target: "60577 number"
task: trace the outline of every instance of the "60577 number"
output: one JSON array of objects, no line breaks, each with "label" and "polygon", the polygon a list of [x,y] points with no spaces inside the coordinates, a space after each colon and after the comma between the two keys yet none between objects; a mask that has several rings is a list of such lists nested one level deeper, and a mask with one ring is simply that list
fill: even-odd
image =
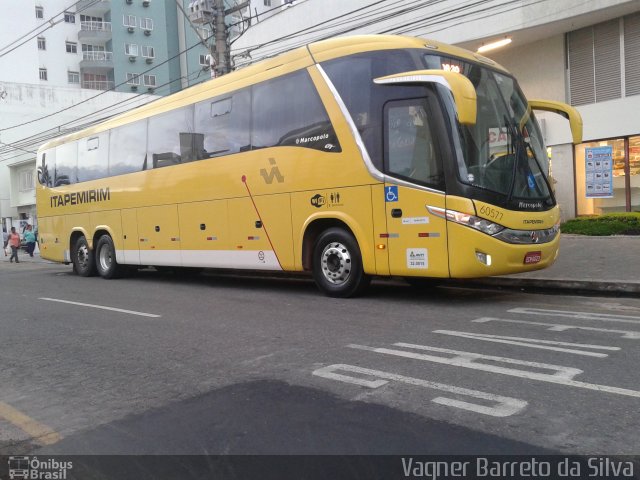
[{"label": "60577 number", "polygon": [[481,214],[485,216],[499,221],[503,218],[503,213],[500,211],[496,209],[486,206],[481,206],[480,210],[479,211]]}]

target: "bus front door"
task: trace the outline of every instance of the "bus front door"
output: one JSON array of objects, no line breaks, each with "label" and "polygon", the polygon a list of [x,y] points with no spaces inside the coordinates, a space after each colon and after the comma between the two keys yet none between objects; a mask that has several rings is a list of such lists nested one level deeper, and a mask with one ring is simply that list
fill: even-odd
[{"label": "bus front door", "polygon": [[447,278],[449,274],[446,221],[429,213],[427,207],[445,208],[445,196],[442,194],[390,183],[386,183],[384,192],[386,209],[389,263],[391,275]]}]

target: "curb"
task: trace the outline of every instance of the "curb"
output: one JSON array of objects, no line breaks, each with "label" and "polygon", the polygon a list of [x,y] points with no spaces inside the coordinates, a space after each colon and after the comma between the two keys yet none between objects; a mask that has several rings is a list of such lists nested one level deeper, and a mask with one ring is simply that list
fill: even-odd
[{"label": "curb", "polygon": [[514,278],[491,277],[483,279],[463,280],[454,281],[459,284],[496,287],[515,288],[527,288],[545,290],[559,290],[567,292],[584,292],[601,293],[624,294],[640,294],[640,283],[636,282],[614,281],[595,281],[568,279]]}]

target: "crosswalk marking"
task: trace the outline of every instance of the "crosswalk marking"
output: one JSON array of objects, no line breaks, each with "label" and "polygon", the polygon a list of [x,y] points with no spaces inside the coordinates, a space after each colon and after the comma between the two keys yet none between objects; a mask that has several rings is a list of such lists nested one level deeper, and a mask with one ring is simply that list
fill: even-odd
[{"label": "crosswalk marking", "polygon": [[[589,356],[601,358],[606,358],[608,354],[583,350],[579,349],[603,350],[616,351],[621,349],[618,347],[614,347],[595,345],[564,342],[518,337],[504,336],[446,330],[435,330],[433,333],[448,335],[477,340],[520,346],[537,349],[549,350],[578,355]],[[575,347],[573,348],[561,348],[563,347]]]},{"label": "crosswalk marking", "polygon": [[[350,348],[438,363],[495,373],[568,386],[609,393],[640,398],[640,391],[589,383],[573,380],[574,377],[584,371],[575,368],[541,363],[524,361],[505,357],[498,357],[469,352],[459,351],[428,346],[405,343],[395,343],[394,346],[418,350],[451,354],[455,357],[447,357],[436,355],[431,355],[403,350],[380,348],[354,344],[346,345]],[[555,372],[550,374],[499,366],[480,362],[483,360],[493,362],[527,366]]]},{"label": "crosswalk marking", "polygon": [[640,324],[640,316],[608,314],[585,312],[570,311],[530,308],[514,308],[507,311],[513,313],[532,315],[555,316],[587,320],[594,320],[608,322],[615,322]]},{"label": "crosswalk marking", "polygon": [[551,327],[546,330],[562,332],[574,329],[579,330],[592,331],[605,333],[620,334],[622,338],[633,339],[640,339],[640,331],[632,331],[612,329],[606,329],[602,328],[573,325],[559,324],[540,322],[529,321],[509,319],[504,319],[492,317],[482,317],[471,321],[478,323],[497,322],[532,325]]},{"label": "crosswalk marking", "polygon": [[[378,388],[392,381],[404,383],[442,391],[460,396],[465,396],[496,403],[492,406],[481,405],[458,399],[441,396],[430,400],[435,403],[496,417],[505,417],[513,415],[523,410],[528,405],[526,401],[509,397],[424,380],[382,371],[341,364],[335,364],[315,370],[312,375],[371,388]],[[369,380],[342,373],[336,373],[340,371],[375,377],[375,380]]]}]

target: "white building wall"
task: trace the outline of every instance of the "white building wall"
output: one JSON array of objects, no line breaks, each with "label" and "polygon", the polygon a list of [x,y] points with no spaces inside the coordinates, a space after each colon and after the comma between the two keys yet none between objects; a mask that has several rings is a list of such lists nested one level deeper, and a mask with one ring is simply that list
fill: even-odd
[{"label": "white building wall", "polygon": [[31,0],[22,0],[18,2],[9,0],[0,0],[0,48],[0,85],[7,81],[23,83],[39,83],[38,69],[39,57],[36,40],[30,41],[11,52],[6,53],[16,45],[16,39],[31,31],[37,27],[35,12],[35,2]]}]

